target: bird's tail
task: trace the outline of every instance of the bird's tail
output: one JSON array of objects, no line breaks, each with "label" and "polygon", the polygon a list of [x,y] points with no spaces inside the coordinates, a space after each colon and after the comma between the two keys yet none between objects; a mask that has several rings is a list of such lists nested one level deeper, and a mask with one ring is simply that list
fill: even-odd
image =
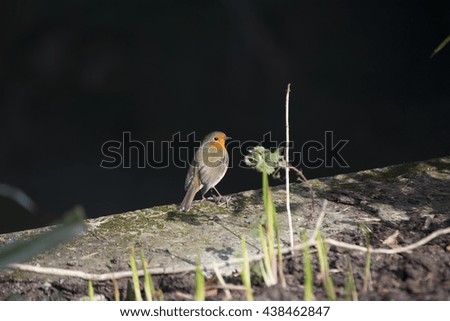
[{"label": "bird's tail", "polygon": [[179,207],[181,211],[188,211],[191,207],[195,196],[198,191],[198,188],[196,188],[196,184],[192,183],[191,183],[187,191],[186,192],[185,196]]}]

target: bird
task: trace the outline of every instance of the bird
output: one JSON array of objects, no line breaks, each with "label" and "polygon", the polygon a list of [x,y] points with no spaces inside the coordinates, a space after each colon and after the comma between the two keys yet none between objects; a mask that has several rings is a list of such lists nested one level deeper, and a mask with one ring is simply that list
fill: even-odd
[{"label": "bird", "polygon": [[195,151],[194,158],[189,167],[185,182],[185,189],[186,193],[179,207],[181,211],[189,211],[195,196],[201,189],[202,199],[206,198],[204,196],[210,189],[214,189],[221,199],[220,194],[215,187],[222,179],[227,171],[229,162],[229,156],[225,146],[226,140],[231,138],[226,136],[223,132],[215,131],[204,137],[199,148]]}]

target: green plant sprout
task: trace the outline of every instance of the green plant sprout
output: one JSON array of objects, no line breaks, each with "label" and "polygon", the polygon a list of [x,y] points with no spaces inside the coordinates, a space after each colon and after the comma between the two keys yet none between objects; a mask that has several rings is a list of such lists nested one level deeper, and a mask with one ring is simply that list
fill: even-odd
[{"label": "green plant sprout", "polygon": [[[309,301],[315,300],[315,297],[313,291],[313,270],[309,246],[303,246],[303,254],[304,276],[304,300]],[[305,230],[300,233],[301,235],[301,239],[303,244],[307,244],[308,241]]]},{"label": "green plant sprout", "polygon": [[348,253],[346,256],[347,274],[347,278],[345,284],[345,299],[348,301],[352,300],[354,301],[358,301],[358,296],[356,288],[354,279],[352,266],[349,257]]},{"label": "green plant sprout", "polygon": [[114,278],[112,279],[114,291],[114,297],[115,301],[120,301],[120,295],[118,283],[116,279]]},{"label": "green plant sprout", "polygon": [[142,298],[140,288],[139,277],[136,264],[135,255],[135,251],[134,246],[132,246],[131,251],[130,259],[130,263],[132,271],[132,277],[134,292],[135,300],[138,301],[142,301]]},{"label": "green plant sprout", "polygon": [[251,279],[250,266],[247,248],[246,246],[245,237],[243,236],[241,240],[242,248],[243,261],[243,265],[241,275],[242,281],[245,288],[246,296],[247,301],[253,301],[253,291],[251,285]]},{"label": "green plant sprout", "polygon": [[199,259],[196,266],[195,275],[195,295],[194,297],[196,301],[205,301],[205,283],[204,276],[201,270],[200,265],[200,261]]},{"label": "green plant sprout", "polygon": [[88,291],[89,301],[94,301],[94,291],[93,287],[92,280],[88,280]]},{"label": "green plant sprout", "polygon": [[151,275],[150,274],[147,270],[147,266],[145,258],[143,248],[142,250],[141,248],[140,253],[144,275],[144,290],[145,296],[147,301],[152,301],[154,297],[154,288]]},{"label": "green plant sprout", "polygon": [[327,255],[327,250],[325,244],[322,239],[320,231],[317,231],[317,248],[321,274],[323,278],[323,282],[327,295],[327,300],[336,300],[336,296],[332,279],[331,279],[329,271],[329,265]]},{"label": "green plant sprout", "polygon": [[365,238],[365,245],[367,249],[365,260],[365,264],[363,290],[364,293],[367,293],[371,287],[371,235],[371,231],[366,225],[362,224],[361,223],[360,228],[363,230]]}]

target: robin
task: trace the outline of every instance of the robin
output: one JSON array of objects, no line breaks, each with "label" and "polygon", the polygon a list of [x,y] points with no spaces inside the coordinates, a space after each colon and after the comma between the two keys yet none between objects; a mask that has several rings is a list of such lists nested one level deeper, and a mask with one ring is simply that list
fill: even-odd
[{"label": "robin", "polygon": [[225,141],[230,138],[226,136],[223,132],[216,131],[207,135],[202,141],[200,147],[195,153],[194,158],[189,167],[185,182],[185,186],[186,194],[180,206],[180,211],[188,211],[191,207],[194,198],[198,191],[201,191],[203,200],[205,195],[210,189],[214,189],[221,199],[220,194],[215,187],[221,180],[224,176],[228,168],[229,158],[225,145]]}]

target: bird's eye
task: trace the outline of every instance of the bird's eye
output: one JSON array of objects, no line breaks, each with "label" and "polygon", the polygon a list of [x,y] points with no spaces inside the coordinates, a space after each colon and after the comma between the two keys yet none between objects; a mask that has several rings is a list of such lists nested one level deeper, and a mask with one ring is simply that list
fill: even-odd
[{"label": "bird's eye", "polygon": [[217,141],[218,141],[218,137],[214,137],[214,140]]}]

